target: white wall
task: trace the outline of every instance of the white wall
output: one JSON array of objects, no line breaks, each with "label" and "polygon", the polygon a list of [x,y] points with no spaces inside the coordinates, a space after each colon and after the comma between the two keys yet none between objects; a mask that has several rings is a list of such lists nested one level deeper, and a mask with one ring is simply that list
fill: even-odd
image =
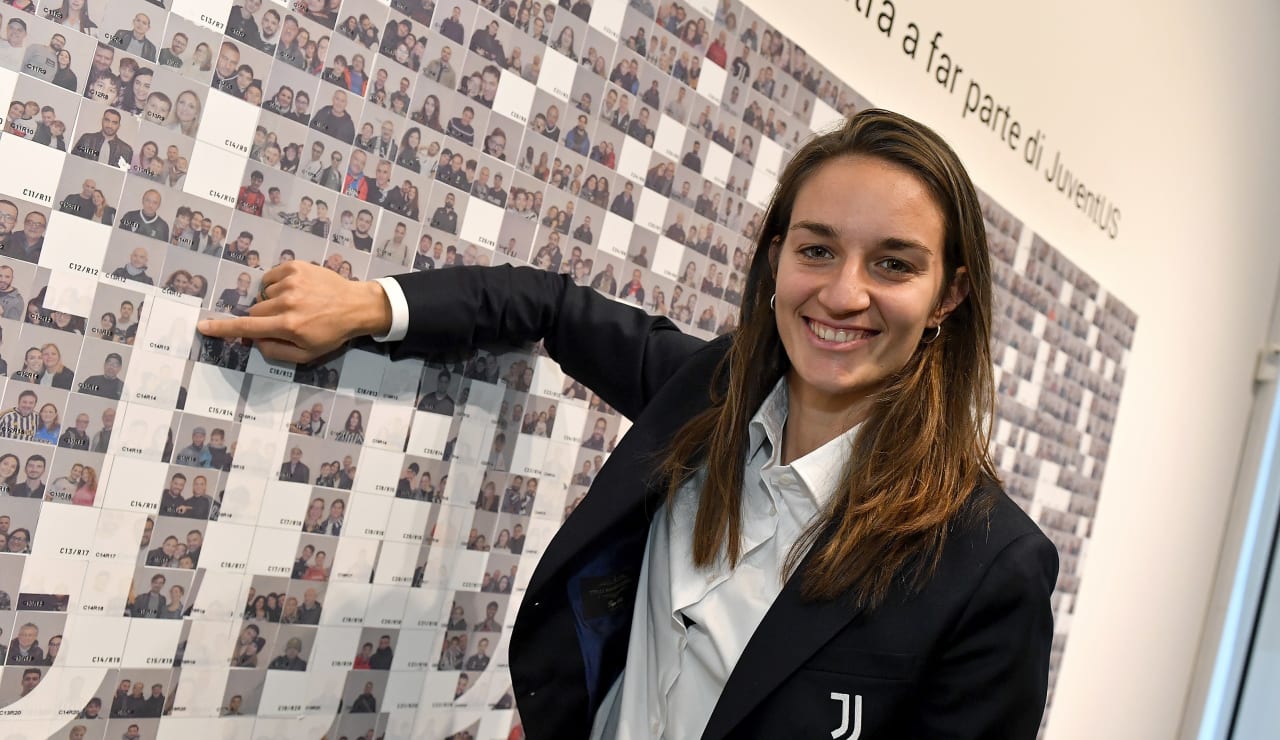
[{"label": "white wall", "polygon": [[[1089,737],[1173,738],[1178,732],[1225,524],[1250,399],[1254,353],[1265,337],[1280,261],[1265,216],[1279,205],[1280,150],[1271,138],[1280,106],[1274,75],[1280,68],[1280,53],[1268,35],[1280,26],[1280,6],[1261,0],[1208,3],[1177,0],[1107,3],[899,0],[893,41],[887,40],[845,0],[747,0],[751,7],[879,106],[899,110],[935,126],[958,149],[976,183],[1135,310],[1139,317],[1094,532],[1046,737],[1053,740]],[[1062,149],[1090,187],[1109,194],[1124,212],[1118,240],[1109,239],[977,121],[960,119],[963,91],[948,96],[898,45],[908,20],[922,25],[925,40],[941,29],[943,49],[1024,123],[1048,131],[1050,147]]]}]

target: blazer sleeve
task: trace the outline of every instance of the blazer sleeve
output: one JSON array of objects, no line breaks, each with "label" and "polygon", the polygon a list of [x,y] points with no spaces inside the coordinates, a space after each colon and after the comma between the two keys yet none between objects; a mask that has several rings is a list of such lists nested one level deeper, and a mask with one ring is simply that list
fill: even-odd
[{"label": "blazer sleeve", "polygon": [[1036,740],[1046,700],[1053,622],[1050,598],[1058,575],[1058,554],[1052,543],[1039,530],[1025,534],[1010,542],[993,561],[953,631],[946,650],[934,662],[920,691],[920,713],[912,732],[914,738],[969,740]]},{"label": "blazer sleeve", "polygon": [[590,288],[576,285],[569,277],[532,268],[506,265],[494,267],[464,266],[394,276],[409,303],[409,327],[402,346],[421,351],[451,351],[497,342],[520,344],[543,340],[548,354],[562,366],[565,372],[596,392],[623,415],[633,420],[675,371],[706,342],[681,332],[671,320],[610,300]]}]

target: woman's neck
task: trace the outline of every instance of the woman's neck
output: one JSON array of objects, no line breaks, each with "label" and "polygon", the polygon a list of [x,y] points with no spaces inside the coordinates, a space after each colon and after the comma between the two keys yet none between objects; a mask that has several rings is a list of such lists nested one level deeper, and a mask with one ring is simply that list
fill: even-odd
[{"label": "woman's neck", "polygon": [[851,402],[847,397],[833,397],[818,394],[798,380],[792,370],[788,375],[788,413],[783,435],[781,463],[787,465],[831,441],[865,419],[869,411],[867,395]]}]

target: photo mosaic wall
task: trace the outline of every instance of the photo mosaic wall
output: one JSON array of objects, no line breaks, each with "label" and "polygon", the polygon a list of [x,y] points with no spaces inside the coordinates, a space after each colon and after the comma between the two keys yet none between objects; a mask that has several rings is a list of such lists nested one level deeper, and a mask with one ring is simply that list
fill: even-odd
[{"label": "photo mosaic wall", "polygon": [[[706,339],[733,330],[753,241],[779,172],[798,143],[869,103],[738,0],[617,1],[239,0],[5,0],[0,22],[0,313],[0,712],[4,737],[520,738],[505,649],[520,596],[541,551],[583,495],[629,423],[534,348],[493,348],[457,362],[392,361],[375,346],[359,345],[326,362],[297,367],[267,361],[247,340],[208,340],[194,331],[200,317],[246,314],[265,270],[292,258],[320,264],[354,280],[458,265],[528,263],[661,315]],[[1137,317],[1015,216],[984,196],[997,282],[996,355],[1000,405],[995,448],[1009,491],[1054,539],[1062,555],[1054,668],[1066,641]]]}]

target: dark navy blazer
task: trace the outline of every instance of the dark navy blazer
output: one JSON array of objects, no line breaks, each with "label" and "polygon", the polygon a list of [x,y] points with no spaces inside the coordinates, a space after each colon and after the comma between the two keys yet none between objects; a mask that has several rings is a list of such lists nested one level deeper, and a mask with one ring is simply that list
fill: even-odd
[{"label": "dark navy blazer", "polygon": [[[670,321],[608,299],[568,278],[526,267],[452,268],[396,276],[410,305],[410,332],[394,353],[466,348],[493,342],[544,342],[547,353],[574,377],[633,422],[582,501],[545,550],[524,594],[509,645],[510,668],[520,717],[530,740],[586,738],[602,698],[623,669],[641,563],[651,518],[665,496],[665,483],[654,475],[663,450],[677,429],[707,406],[717,364],[729,347],[729,336],[707,342],[684,334]],[[990,502],[984,517],[957,517],[934,578],[917,594],[895,586],[882,606],[869,613],[843,599],[814,603],[801,598],[799,578],[791,577],[751,638],[729,678],[706,726],[703,738],[1035,739],[1045,704],[1053,626],[1050,598],[1057,576],[1058,552],[1033,521],[992,481],[985,481],[971,500]],[[670,738],[689,736],[669,727]]]}]

